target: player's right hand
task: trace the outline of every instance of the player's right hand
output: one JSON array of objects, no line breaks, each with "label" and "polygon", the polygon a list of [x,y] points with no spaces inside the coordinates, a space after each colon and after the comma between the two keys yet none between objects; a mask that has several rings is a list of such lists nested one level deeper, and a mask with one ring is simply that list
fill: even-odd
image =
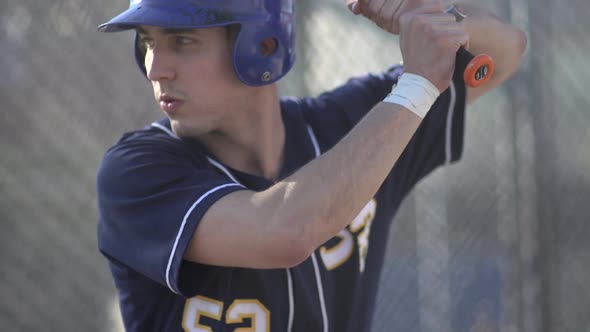
[{"label": "player's right hand", "polygon": [[442,92],[448,88],[453,75],[457,51],[463,45],[467,45],[470,37],[461,23],[457,22],[453,15],[444,13],[440,3],[429,3],[401,15],[400,20],[400,44],[406,72],[419,75],[429,80]]}]

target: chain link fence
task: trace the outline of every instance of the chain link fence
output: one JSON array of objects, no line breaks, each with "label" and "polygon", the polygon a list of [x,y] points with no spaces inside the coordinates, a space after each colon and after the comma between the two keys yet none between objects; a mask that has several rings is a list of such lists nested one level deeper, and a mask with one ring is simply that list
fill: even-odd
[{"label": "chain link fence", "polygon": [[[590,48],[589,3],[585,0],[554,1],[548,0],[472,0],[526,30],[530,43],[519,73],[505,85],[480,99],[468,110],[463,160],[458,164],[438,170],[421,183],[405,201],[393,224],[372,331],[590,332],[590,164],[590,97],[585,90],[590,74],[586,61]],[[0,1],[0,96],[4,110],[0,114],[0,219],[0,320],[3,331],[121,331],[114,287],[105,261],[97,251],[96,237],[95,173],[102,154],[124,132],[161,118],[148,84],[137,69],[132,57],[130,33],[104,35],[95,32],[95,26],[127,7],[126,1],[113,0],[94,2],[76,0],[32,1]],[[287,95],[314,95],[340,84],[353,75],[383,70],[402,60],[396,38],[378,30],[371,22],[348,14],[340,0],[299,0],[298,63],[279,88]]]}]

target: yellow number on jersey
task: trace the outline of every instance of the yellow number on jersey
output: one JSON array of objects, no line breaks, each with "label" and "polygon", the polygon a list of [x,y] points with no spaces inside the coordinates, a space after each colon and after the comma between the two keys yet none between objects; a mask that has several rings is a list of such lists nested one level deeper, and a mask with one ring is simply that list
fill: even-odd
[{"label": "yellow number on jersey", "polygon": [[359,269],[361,273],[364,272],[365,267],[365,263],[368,252],[370,231],[372,223],[375,217],[376,209],[376,200],[372,199],[363,209],[359,214],[353,221],[350,226],[351,231],[355,233],[359,231],[362,227],[363,228],[362,232],[358,234],[357,241],[359,249]]},{"label": "yellow number on jersey", "polygon": [[[246,328],[236,328],[234,332],[270,332],[270,311],[259,301],[255,299],[235,299],[228,308],[226,314],[226,324],[242,323],[246,319],[251,319],[251,326]],[[199,295],[186,301],[182,325],[184,331],[191,332],[214,332],[211,328],[200,323],[201,316],[208,317],[218,321],[222,321],[223,306],[222,302]]]},{"label": "yellow number on jersey", "polygon": [[340,231],[336,236],[339,240],[337,244],[330,248],[323,246],[320,249],[320,255],[327,270],[332,270],[338,267],[347,261],[354,251],[354,242],[353,235],[364,229],[357,236],[357,244],[359,248],[359,268],[360,272],[364,271],[366,258],[368,251],[370,230],[376,211],[376,200],[372,199],[361,211],[354,219],[347,229]]},{"label": "yellow number on jersey", "polygon": [[245,318],[250,318],[252,325],[248,328],[239,328],[234,330],[234,332],[270,332],[270,312],[264,305],[257,300],[250,300],[235,300],[228,309],[226,315],[226,322],[229,324],[242,323]]},{"label": "yellow number on jersey", "polygon": [[327,248],[325,245],[320,248],[320,255],[325,266],[327,270],[332,270],[336,268],[342,264],[349,259],[353,252],[354,246],[354,241],[352,235],[348,229],[343,229],[335,236],[339,238],[338,244],[331,248]]},{"label": "yellow number on jersey", "polygon": [[216,320],[221,320],[223,308],[223,303],[203,296],[197,296],[186,301],[183,317],[183,330],[189,332],[213,332],[210,327],[202,325],[199,322],[202,315]]}]

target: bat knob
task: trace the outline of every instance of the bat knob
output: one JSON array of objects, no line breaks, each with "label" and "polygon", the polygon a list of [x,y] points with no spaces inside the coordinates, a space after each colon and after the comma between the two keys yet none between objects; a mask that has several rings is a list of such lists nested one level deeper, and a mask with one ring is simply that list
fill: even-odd
[{"label": "bat knob", "polygon": [[466,48],[460,47],[457,53],[456,64],[455,70],[463,73],[463,79],[467,86],[476,88],[487,82],[494,75],[494,61],[488,54],[482,54],[475,56],[465,49]]},{"label": "bat knob", "polygon": [[494,62],[492,58],[486,54],[481,54],[474,57],[467,65],[464,71],[464,80],[467,85],[475,88],[486,83],[493,76],[494,70]]}]

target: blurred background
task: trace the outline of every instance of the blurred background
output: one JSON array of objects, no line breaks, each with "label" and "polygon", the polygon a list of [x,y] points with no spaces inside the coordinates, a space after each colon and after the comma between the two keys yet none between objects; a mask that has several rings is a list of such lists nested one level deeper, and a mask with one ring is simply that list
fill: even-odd
[{"label": "blurred background", "polygon": [[[587,62],[590,46],[589,0],[472,0],[527,31],[529,46],[518,74],[505,85],[479,100],[468,110],[463,161],[433,173],[405,200],[392,228],[372,331],[590,332],[590,95],[585,89],[590,79],[590,67]],[[10,0],[0,2],[0,99],[3,105],[0,114],[0,325],[3,331],[121,331],[115,290],[105,259],[98,253],[96,239],[95,171],[104,152],[125,131],[136,129],[162,116],[153,100],[150,87],[132,60],[131,33],[99,34],[94,27],[125,9],[129,3],[122,0],[85,1],[77,0]],[[373,23],[348,13],[341,0],[298,0],[298,61],[295,68],[281,84],[282,93],[297,96],[314,95],[343,83],[348,77],[368,72],[379,72],[401,60],[397,38],[380,31]]]}]

